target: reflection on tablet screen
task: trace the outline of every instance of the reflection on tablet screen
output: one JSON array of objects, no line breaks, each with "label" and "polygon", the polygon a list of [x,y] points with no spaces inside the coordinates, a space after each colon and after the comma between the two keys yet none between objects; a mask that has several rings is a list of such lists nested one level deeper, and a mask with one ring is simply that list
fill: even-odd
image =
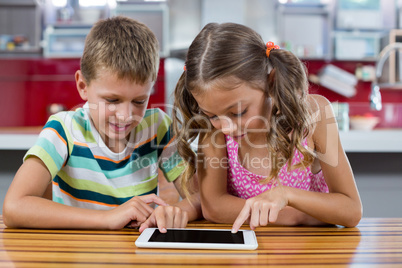
[{"label": "reflection on tablet screen", "polygon": [[150,238],[148,242],[173,242],[196,243],[207,243],[230,244],[244,244],[244,240],[242,232],[239,232],[234,234],[229,231],[225,231],[193,230],[177,230],[171,229],[166,232],[168,233],[160,233],[157,228]]}]

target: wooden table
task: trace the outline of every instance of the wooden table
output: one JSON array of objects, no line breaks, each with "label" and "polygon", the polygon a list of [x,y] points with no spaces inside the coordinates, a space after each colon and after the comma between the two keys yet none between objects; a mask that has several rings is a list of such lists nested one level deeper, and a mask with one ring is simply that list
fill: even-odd
[{"label": "wooden table", "polygon": [[[10,229],[5,227],[0,215],[0,267],[140,267],[160,267],[164,266],[177,267],[192,267],[196,266],[213,267],[238,266],[251,267],[255,266],[264,267],[270,265],[280,267],[286,266],[309,267],[346,267],[350,266],[369,267],[402,267],[402,218],[364,218],[357,228],[325,227],[269,227],[257,228],[256,232],[259,245],[258,249],[254,251],[196,250],[158,249],[142,249],[136,248],[134,243],[139,234],[138,230],[126,229],[115,231]],[[188,224],[193,228],[221,228],[228,229],[231,225],[214,224],[201,221]]]}]

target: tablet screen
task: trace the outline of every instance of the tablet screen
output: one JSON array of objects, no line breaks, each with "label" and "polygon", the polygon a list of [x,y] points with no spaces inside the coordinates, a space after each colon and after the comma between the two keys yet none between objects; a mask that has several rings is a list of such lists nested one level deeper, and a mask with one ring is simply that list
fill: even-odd
[{"label": "tablet screen", "polygon": [[225,231],[195,230],[174,230],[170,229],[167,233],[160,233],[158,229],[156,229],[150,238],[148,242],[173,242],[196,243],[203,243],[234,244],[244,244],[244,240],[242,232],[239,232],[234,234],[229,231]]}]

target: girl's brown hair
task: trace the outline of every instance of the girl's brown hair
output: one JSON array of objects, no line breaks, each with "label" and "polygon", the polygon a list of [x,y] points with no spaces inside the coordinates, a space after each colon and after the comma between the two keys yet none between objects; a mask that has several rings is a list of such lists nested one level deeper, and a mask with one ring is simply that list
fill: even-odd
[{"label": "girl's brown hair", "polygon": [[[267,144],[272,155],[271,160],[271,171],[265,183],[276,177],[281,167],[287,162],[291,165],[295,149],[299,150],[303,156],[303,161],[294,167],[305,167],[311,165],[314,159],[314,154],[302,146],[302,140],[311,132],[311,113],[307,100],[308,80],[307,82],[306,68],[300,60],[290,52],[282,49],[271,50],[269,58],[265,55],[267,48],[260,35],[253,30],[245,26],[232,23],[211,23],[206,25],[194,40],[189,48],[186,60],[186,69],[180,77],[175,90],[175,108],[173,112],[173,127],[178,140],[178,151],[186,165],[186,170],[182,177],[182,185],[188,195],[188,182],[196,170],[196,155],[191,149],[190,144],[201,131],[208,128],[207,120],[193,120],[200,117],[200,109],[192,94],[197,94],[210,88],[214,83],[226,78],[235,78],[236,83],[245,83],[251,87],[260,89],[265,93],[265,97],[271,99],[272,107],[268,119],[271,127],[267,133]],[[287,161],[278,161],[284,158]]]},{"label": "girl's brown hair", "polygon": [[153,32],[144,24],[130,18],[122,16],[118,16],[99,21],[95,24],[86,38],[84,50],[81,60],[81,70],[85,79],[88,84],[97,77],[98,71],[102,69],[106,69],[117,75],[119,79],[128,79],[139,84],[143,84],[149,81],[156,81],[159,65],[159,47],[157,39]]}]

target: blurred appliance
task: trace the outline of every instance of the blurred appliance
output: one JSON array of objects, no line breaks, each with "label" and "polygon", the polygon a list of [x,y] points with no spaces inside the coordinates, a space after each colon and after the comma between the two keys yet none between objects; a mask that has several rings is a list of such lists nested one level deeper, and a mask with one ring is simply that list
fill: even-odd
[{"label": "blurred appliance", "polygon": [[111,16],[123,15],[137,20],[143,23],[149,27],[153,32],[156,36],[159,42],[160,50],[160,56],[165,57],[169,56],[169,11],[168,7],[166,3],[150,3],[144,4],[138,3],[138,4],[127,2],[118,2],[116,8],[111,10]]},{"label": "blurred appliance", "polygon": [[364,1],[360,0],[337,0],[336,19],[336,28],[341,29],[367,29],[378,30],[382,29],[383,25],[383,14],[380,0],[368,0]]},{"label": "blurred appliance", "polygon": [[353,30],[357,29],[362,30],[386,30],[396,28],[397,14],[397,9],[396,0],[337,0],[336,3],[336,11],[335,9],[336,23],[335,28],[346,30]]},{"label": "blurred appliance", "polygon": [[68,27],[57,26],[48,25],[44,32],[44,40],[43,44],[44,50],[44,56],[50,58],[77,58],[81,57],[84,49],[85,39],[91,28],[91,26],[83,27],[77,27],[75,28],[70,26]]},{"label": "blurred appliance", "polygon": [[332,44],[330,38],[330,34],[332,27],[331,6],[328,4],[324,4],[318,3],[314,4],[292,3],[279,4],[277,8],[277,31],[280,45],[291,51],[298,57],[311,59],[318,58],[331,58],[332,48]]},{"label": "blurred appliance", "polygon": [[65,23],[59,23],[49,24],[44,31],[44,57],[67,57],[81,57],[83,52],[86,35],[88,34],[94,22],[101,18],[113,16],[123,15],[137,20],[147,25],[155,34],[159,42],[160,50],[160,57],[167,57],[169,54],[169,44],[168,40],[169,32],[169,20],[168,16],[169,12],[168,7],[166,3],[119,2],[116,7],[106,11],[101,9],[86,9],[82,8],[77,11],[78,20]]},{"label": "blurred appliance", "polygon": [[356,95],[356,87],[357,81],[356,77],[352,74],[338,67],[331,64],[327,64],[324,68],[321,69],[318,75],[319,80],[319,84],[339,94],[349,98]]},{"label": "blurred appliance", "polygon": [[350,118],[349,117],[349,104],[347,103],[332,102],[331,105],[333,109],[336,120],[338,125],[338,129],[341,131],[348,131],[349,129]]},{"label": "blurred appliance", "polygon": [[35,0],[0,0],[0,53],[40,53],[40,43],[42,27],[41,19],[42,13],[41,8]]},{"label": "blurred appliance", "polygon": [[385,35],[385,34],[381,32],[368,32],[356,31],[352,32],[342,31],[338,31],[334,33],[335,47],[335,58],[339,60],[375,60],[379,53],[380,52],[382,39]]}]

